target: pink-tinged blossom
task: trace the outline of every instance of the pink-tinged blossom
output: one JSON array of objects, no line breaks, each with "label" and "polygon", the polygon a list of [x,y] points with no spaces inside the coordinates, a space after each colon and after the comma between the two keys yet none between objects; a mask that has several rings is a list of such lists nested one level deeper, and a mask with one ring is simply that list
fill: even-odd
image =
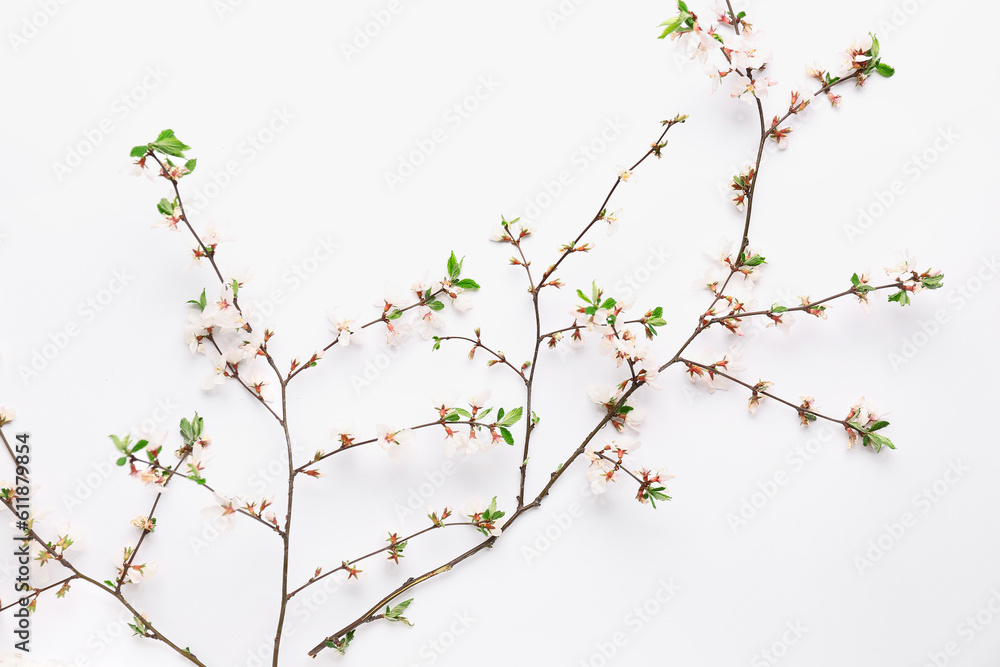
[{"label": "pink-tinged blossom", "polygon": [[596,384],[588,387],[587,390],[588,397],[595,403],[609,410],[616,404],[620,396],[619,385],[610,385]]},{"label": "pink-tinged blossom", "polygon": [[748,103],[755,104],[756,100],[761,100],[766,99],[769,86],[777,85],[777,82],[769,77],[765,77],[760,79],[755,79],[745,76],[738,76],[733,79],[731,86],[731,97],[738,98]]},{"label": "pink-tinged blossom", "polygon": [[795,323],[795,319],[792,313],[786,312],[780,313],[772,313],[768,314],[769,322],[766,326],[769,328],[773,327],[787,335],[790,331],[791,326]]},{"label": "pink-tinged blossom", "polygon": [[442,329],[444,325],[443,319],[438,316],[434,310],[427,306],[421,306],[416,309],[417,318],[412,328],[424,339],[429,339],[434,332]]},{"label": "pink-tinged blossom", "polygon": [[357,344],[360,340],[361,328],[356,324],[357,320],[357,316],[353,313],[348,313],[339,308],[335,308],[328,316],[331,331],[336,335],[338,344],[342,346],[349,346],[353,343]]},{"label": "pink-tinged blossom", "polygon": [[870,56],[866,55],[872,48],[873,44],[872,36],[870,34],[856,38],[852,41],[849,47],[839,54],[838,71],[836,76],[843,77],[851,75],[867,66]]},{"label": "pink-tinged blossom", "polygon": [[492,389],[485,389],[469,397],[469,404],[472,408],[473,416],[480,410],[485,407],[491,396]]},{"label": "pink-tinged blossom", "polygon": [[10,423],[15,419],[16,415],[16,411],[13,409],[4,407],[0,407],[0,426]]},{"label": "pink-tinged blossom", "polygon": [[687,373],[690,381],[700,388],[712,394],[716,390],[728,390],[731,382],[716,371],[720,371],[732,375],[746,369],[746,365],[741,361],[742,351],[737,347],[733,345],[726,354],[721,355],[711,350],[704,350],[696,355],[692,355],[691,360],[697,362],[702,366],[687,365]]},{"label": "pink-tinged blossom", "polygon": [[[856,423],[864,429],[868,430],[881,419],[884,415],[877,410],[870,402],[866,401],[865,397],[861,397],[859,401],[851,407],[845,421]],[[849,426],[845,426],[849,440],[849,449],[857,442],[858,434],[856,430]]]},{"label": "pink-tinged blossom", "polygon": [[210,390],[225,382],[225,378],[230,377],[229,365],[238,365],[243,359],[243,353],[237,349],[230,349],[221,354],[213,348],[207,348],[207,354],[211,360],[212,364],[212,368],[208,375],[203,379],[201,386],[203,390]]},{"label": "pink-tinged blossom", "polygon": [[354,424],[350,421],[344,421],[334,425],[330,434],[330,438],[339,442],[341,448],[353,446],[357,437]]},{"label": "pink-tinged blossom", "polygon": [[761,69],[769,63],[773,56],[772,50],[763,44],[763,33],[755,33],[749,34],[745,32],[740,35],[726,33],[724,39],[726,51],[730,54],[731,64],[734,68],[745,70],[750,69]]},{"label": "pink-tinged blossom", "polygon": [[715,93],[720,86],[723,78],[732,73],[732,69],[721,70],[715,65],[710,64],[705,67],[706,73],[712,81],[712,92]]},{"label": "pink-tinged blossom", "polygon": [[231,529],[235,523],[236,516],[243,502],[239,497],[230,498],[216,493],[214,496],[216,502],[212,505],[201,510],[203,517],[212,522],[212,527],[217,530],[222,531],[227,531]]},{"label": "pink-tinged blossom", "polygon": [[706,30],[696,21],[692,28],[683,32],[674,32],[671,36],[677,39],[678,48],[692,59],[696,58],[703,63],[707,62],[708,55],[715,52],[723,46],[715,38],[716,33],[715,26],[709,25]]},{"label": "pink-tinged blossom", "polygon": [[444,454],[446,458],[452,458],[457,455],[466,456],[473,453],[469,446],[470,444],[469,438],[463,433],[461,429],[455,430],[448,426],[444,426],[446,434],[444,444]]},{"label": "pink-tinged blossom", "polygon": [[410,431],[406,429],[394,429],[380,423],[377,427],[377,437],[379,445],[387,452],[393,462],[399,463],[413,451],[411,445],[415,438],[414,434]]}]

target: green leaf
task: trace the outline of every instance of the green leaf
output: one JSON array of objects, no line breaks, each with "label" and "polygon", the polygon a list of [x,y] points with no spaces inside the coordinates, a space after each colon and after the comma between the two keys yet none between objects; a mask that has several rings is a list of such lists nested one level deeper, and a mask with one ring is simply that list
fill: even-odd
[{"label": "green leaf", "polygon": [[579,289],[577,289],[577,293],[580,298],[585,302],[589,304],[591,303],[591,300]]},{"label": "green leaf", "polygon": [[510,445],[514,445],[514,440],[513,436],[509,430],[504,427],[500,427],[500,431],[501,435],[506,443],[506,444]]},{"label": "green leaf", "polygon": [[456,286],[463,289],[476,290],[480,289],[480,285],[476,281],[472,279],[461,279],[456,282],[455,285]]},{"label": "green leaf", "polygon": [[184,151],[189,150],[191,146],[188,146],[176,138],[172,130],[163,130],[157,140],[149,145],[149,148],[165,154],[180,158],[184,158]]},{"label": "green leaf", "polygon": [[397,620],[395,619],[402,620],[401,615],[413,601],[413,597],[400,603],[391,609],[387,605],[385,616],[390,619]]},{"label": "green leaf", "polygon": [[163,215],[168,216],[173,214],[175,205],[166,198],[162,198],[157,206],[158,211]]},{"label": "green leaf", "polygon": [[523,410],[520,406],[509,411],[498,423],[499,426],[509,427],[516,423],[521,418]]},{"label": "green leaf", "polygon": [[906,306],[911,302],[908,292],[904,290],[900,290],[900,291],[896,293],[889,296],[888,299],[889,302],[898,302],[902,306]]},{"label": "green leaf", "polygon": [[142,146],[137,146],[131,149],[130,156],[136,158],[141,158],[145,155],[148,150],[147,144]]},{"label": "green leaf", "polygon": [[654,317],[646,320],[646,324],[653,327],[666,326],[666,320],[660,317]]},{"label": "green leaf", "polygon": [[609,310],[617,304],[613,298],[607,298],[600,306],[601,309]]},{"label": "green leaf", "polygon": [[434,311],[439,311],[444,308],[444,304],[440,300],[434,299],[435,300],[425,302],[425,305]]},{"label": "green leaf", "polygon": [[192,159],[185,162],[185,167],[189,173],[194,171],[197,165],[197,159]]},{"label": "green leaf", "polygon": [[786,312],[789,308],[775,304],[771,308],[769,312],[776,314]]},{"label": "green leaf", "polygon": [[872,38],[872,46],[868,53],[871,59],[875,59],[878,57],[880,49],[879,43],[877,37],[873,33],[869,33]]},{"label": "green leaf", "polygon": [[203,311],[207,305],[206,291],[204,288],[198,300],[188,300],[187,303],[192,304],[199,307],[199,311]]},{"label": "green leaf", "polygon": [[870,427],[869,431],[873,432],[889,426],[889,422],[885,421],[878,421]]},{"label": "green leaf", "polygon": [[920,279],[922,286],[927,289],[938,289],[943,287],[943,282],[944,274],[938,274],[931,276],[925,276]]},{"label": "green leaf", "polygon": [[765,258],[757,254],[753,254],[749,259],[747,259],[743,262],[745,265],[753,267],[761,265],[766,263]]},{"label": "green leaf", "polygon": [[392,320],[398,319],[402,314],[402,310],[395,308],[386,315],[387,319]]},{"label": "green leaf", "polygon": [[134,454],[134,453],[143,449],[149,444],[148,440],[144,439],[138,441],[134,447],[132,448],[130,453]]},{"label": "green leaf", "polygon": [[876,66],[876,71],[884,77],[890,77],[894,75],[895,69],[887,64],[880,62]]},{"label": "green leaf", "polygon": [[679,28],[683,21],[682,15],[661,23],[659,27],[665,27],[662,33],[657,39],[664,39]]},{"label": "green leaf", "polygon": [[127,463],[127,458],[123,456],[119,458],[116,462],[118,466],[123,466]]},{"label": "green leaf", "polygon": [[854,273],[851,278],[851,282],[856,288],[860,283],[860,279],[857,273]]},{"label": "green leaf", "polygon": [[457,259],[453,250],[448,261],[447,268],[449,276],[453,279],[458,279],[460,275],[464,258],[461,260]]}]

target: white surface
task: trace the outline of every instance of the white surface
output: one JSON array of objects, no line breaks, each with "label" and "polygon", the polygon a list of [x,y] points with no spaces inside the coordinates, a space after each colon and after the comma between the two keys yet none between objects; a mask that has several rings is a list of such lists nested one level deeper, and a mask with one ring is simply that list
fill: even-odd
[{"label": "white surface", "polygon": [[[279,290],[285,301],[267,319],[279,359],[305,356],[327,341],[325,310],[340,303],[371,313],[387,277],[410,282],[428,269],[440,271],[451,248],[467,256],[466,271],[484,286],[471,313],[447,316],[452,334],[483,326],[484,340],[519,360],[530,351],[529,303],[504,249],[485,240],[492,223],[521,214],[564,169],[572,182],[542,213],[530,251],[540,267],[593,215],[620,165],[633,162],[656,136],[660,120],[684,111],[692,120],[672,131],[664,159],[647,163],[611,204],[626,211],[618,236],[595,235],[595,253],[569,261],[563,277],[574,289],[596,279],[612,289],[659,251],[671,259],[636,291],[639,309],[664,305],[670,323],[657,343],[666,359],[690,331],[707,298],[691,288],[720,236],[738,237],[742,219],[718,192],[756,148],[757,120],[750,106],[711,90],[698,64],[679,64],[654,27],[673,13],[667,3],[562,2],[573,11],[553,27],[557,3],[402,2],[388,25],[348,62],[340,46],[387,4],[243,3],[221,17],[210,2],[141,3],[109,0],[98,4],[67,3],[16,53],[6,39],[2,53],[4,184],[0,270],[5,308],[0,329],[0,402],[20,411],[15,427],[32,433],[37,504],[88,532],[81,568],[99,578],[111,576],[116,551],[134,534],[127,521],[147,510],[151,494],[121,474],[86,476],[114,453],[106,437],[150,418],[160,401],[174,405],[163,429],[198,409],[216,444],[208,481],[226,490],[282,493],[283,483],[266,465],[284,459],[280,433],[234,386],[206,396],[197,388],[207,365],[183,344],[184,302],[215,280],[206,268],[184,271],[187,240],[150,227],[166,184],[124,177],[128,150],[169,126],[192,147],[200,169],[183,184],[203,190],[233,160],[241,172],[192,218],[224,224],[238,241],[219,248],[222,264],[253,267],[247,300]],[[413,627],[363,627],[346,660],[356,665],[602,664],[598,648],[620,631],[627,639],[608,665],[656,659],[691,665],[772,664],[759,652],[781,641],[789,623],[808,628],[779,662],[790,665],[921,665],[956,643],[949,665],[992,667],[1000,654],[1000,616],[985,611],[980,632],[963,625],[1000,592],[996,437],[992,430],[997,281],[975,282],[998,251],[990,181],[996,145],[994,80],[989,5],[847,0],[837,3],[758,2],[751,13],[776,50],[770,118],[814,59],[830,64],[853,35],[874,29],[897,76],[845,94],[841,110],[820,102],[797,126],[788,151],[766,156],[751,236],[769,260],[759,302],[840,291],[853,271],[882,270],[902,248],[946,273],[945,289],[917,295],[912,308],[879,303],[870,319],[848,301],[831,309],[829,322],[799,319],[788,338],[770,329],[746,343],[747,380],[771,379],[782,396],[812,395],[837,416],[863,394],[889,411],[896,452],[849,451],[837,432],[804,464],[792,454],[823,430],[802,431],[792,412],[770,403],[751,419],[742,391],[696,395],[676,368],[639,401],[649,412],[640,459],[675,471],[673,501],[655,512],[634,502],[628,485],[591,501],[578,463],[547,502],[491,550],[414,592]],[[207,494],[178,481],[163,502],[159,529],[143,550],[161,571],[131,595],[166,633],[213,665],[260,665],[248,656],[273,634],[280,557],[277,540],[247,522],[195,553]],[[513,505],[519,452],[500,448],[442,474],[441,438],[424,432],[419,457],[401,469],[375,448],[332,459],[326,480],[302,480],[293,543],[293,582],[378,546],[386,531],[422,528],[422,513],[400,520],[394,508],[428,479],[448,478],[428,499],[437,507],[496,494],[505,510]],[[324,446],[333,419],[349,415],[368,433],[378,420],[405,425],[426,418],[435,389],[492,387],[495,401],[510,406],[523,400],[502,370],[466,362],[464,345],[431,352],[417,340],[358,393],[350,380],[389,358],[373,335],[364,349],[339,350],[293,385],[294,438],[307,451]],[[84,665],[185,664],[164,647],[128,637],[114,600],[77,583],[64,601],[45,594],[34,621],[33,658]],[[529,476],[530,493],[600,417],[582,388],[618,376],[592,348],[586,353],[542,354],[536,407],[542,418]],[[309,664],[304,652],[399,582],[471,546],[472,536],[451,534],[413,543],[398,571],[370,562],[366,578],[291,613],[281,664]],[[390,192],[383,174],[440,126],[447,137],[404,184]],[[70,322],[81,330],[36,378],[24,383],[17,370]],[[59,181],[52,166],[107,118],[113,128],[73,172]],[[727,518],[781,470],[788,479],[747,524],[735,531]],[[860,572],[856,561],[906,512],[915,519],[879,561]],[[857,238],[844,232],[897,179],[903,193]],[[45,3],[10,0],[3,9],[4,32],[15,31]],[[81,303],[100,296],[118,270],[131,276],[127,287],[94,317]],[[548,329],[566,326],[573,291],[546,294]],[[460,123],[449,109],[474,92],[484,76],[498,86]],[[634,610],[656,596],[663,580],[677,584],[677,594],[642,623]],[[958,138],[923,172],[911,161],[949,130]],[[277,109],[293,118],[261,151],[246,142],[270,124]],[[935,503],[918,499],[958,462],[967,470]],[[624,128],[592,162],[579,152],[610,123]],[[302,281],[296,273],[327,237],[340,248]],[[143,83],[147,67],[164,72],[132,110],[119,99]],[[524,555],[546,530],[560,536],[536,559]],[[556,521],[574,501],[581,510],[564,531]],[[920,346],[913,359],[894,364],[907,340]],[[974,35],[948,11],[986,23]],[[919,333],[938,314],[946,320],[930,338]],[[0,598],[13,593],[4,573]]]}]

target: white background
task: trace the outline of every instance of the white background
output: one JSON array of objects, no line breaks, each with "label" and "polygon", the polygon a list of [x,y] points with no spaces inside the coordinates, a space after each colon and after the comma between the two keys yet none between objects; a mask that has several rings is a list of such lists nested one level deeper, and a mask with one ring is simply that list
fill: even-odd
[{"label": "white background", "polygon": [[[88,535],[78,566],[99,579],[111,578],[117,551],[136,534],[127,521],[147,510],[152,494],[117,468],[107,477],[111,432],[122,434],[171,404],[162,431],[198,409],[214,442],[208,481],[227,492],[281,493],[284,446],[274,421],[231,385],[206,396],[198,387],[208,363],[183,345],[184,302],[215,281],[207,267],[187,270],[187,238],[151,227],[167,184],[125,177],[128,150],[171,126],[200,162],[184,189],[217,195],[191,215],[198,226],[216,222],[236,241],[219,247],[222,266],[249,266],[255,275],[242,294],[265,312],[279,360],[306,356],[329,340],[325,312],[338,303],[372,315],[388,278],[407,285],[427,270],[439,273],[451,249],[467,256],[465,272],[484,286],[469,314],[445,310],[450,334],[482,326],[485,340],[518,360],[528,357],[533,333],[521,274],[486,236],[491,225],[543,205],[528,249],[540,268],[591,218],[621,165],[635,161],[658,134],[660,120],[684,112],[692,119],[671,131],[663,160],[647,162],[610,205],[624,208],[621,232],[567,263],[563,278],[574,289],[596,279],[613,291],[638,280],[637,310],[663,305],[669,324],[655,343],[666,360],[690,332],[707,296],[693,289],[720,237],[738,238],[742,222],[719,188],[751,158],[758,138],[753,108],[711,88],[698,63],[680,63],[655,26],[675,12],[665,3],[595,1],[485,3],[406,1],[358,54],[343,49],[386,3],[242,2],[227,12],[206,1],[64,3],[25,44],[10,43],[45,3],[11,0],[4,5],[2,162],[0,403],[19,410],[14,427],[32,433],[36,506],[53,508],[45,531],[66,520]],[[789,88],[807,84],[803,66],[816,59],[830,67],[852,36],[874,29],[897,76],[844,92],[840,110],[821,100],[797,121],[788,151],[769,151],[761,173],[752,239],[769,261],[757,293],[760,304],[841,291],[854,271],[880,272],[903,248],[946,273],[945,289],[921,293],[906,310],[881,301],[870,318],[846,300],[831,307],[829,321],[800,318],[788,337],[771,329],[744,338],[747,381],[769,379],[782,396],[815,395],[822,409],[839,417],[862,394],[887,411],[897,451],[846,450],[844,433],[801,429],[792,411],[768,403],[751,419],[743,392],[696,394],[676,367],[638,401],[648,410],[640,461],[672,468],[674,500],[657,510],[638,505],[624,482],[594,503],[578,463],[548,500],[491,549],[414,592],[413,628],[377,623],[361,628],[344,664],[634,664],[651,659],[702,665],[773,664],[760,652],[774,645],[786,665],[924,665],[934,653],[939,664],[986,667],[1000,657],[1000,618],[986,610],[975,632],[965,619],[1000,601],[996,435],[992,429],[997,246],[992,159],[998,147],[989,4],[846,0],[836,3],[759,2],[749,10],[775,50],[768,116],[783,111]],[[273,632],[279,590],[280,542],[250,521],[208,543],[200,510],[211,497],[181,479],[166,492],[158,529],[141,551],[161,572],[128,594],[165,633],[212,665],[252,665]],[[399,468],[372,447],[330,460],[326,479],[299,481],[291,582],[378,547],[388,530],[410,532],[426,525],[421,512],[401,517],[405,503],[462,506],[473,496],[513,507],[519,452],[506,447],[444,468],[440,436],[424,431],[416,458]],[[348,416],[368,435],[381,420],[400,426],[426,421],[436,390],[492,388],[495,403],[509,407],[524,401],[508,372],[465,360],[466,348],[412,341],[392,361],[376,334],[362,348],[339,349],[292,386],[292,429],[302,452],[327,447],[331,423]],[[129,637],[115,600],[78,582],[63,601],[44,594],[34,619],[33,658],[83,665],[186,664],[163,646]],[[600,417],[582,389],[620,377],[612,363],[592,349],[540,357],[536,408],[542,418],[528,476],[530,495]],[[476,536],[454,531],[413,542],[401,566],[371,560],[361,582],[311,596],[290,614],[282,665],[309,664],[304,652],[399,583],[474,545]],[[384,177],[440,126],[446,138],[401,185],[391,190]],[[544,301],[547,330],[566,326],[573,292],[549,290]],[[69,325],[79,330],[33,377],[20,372]],[[449,119],[485,77],[497,84],[460,123]],[[83,303],[104,297],[116,271],[128,276],[127,286],[96,314]],[[539,196],[564,170],[570,180],[554,200]],[[231,160],[240,170],[223,189],[209,187]],[[11,557],[5,555],[1,599],[12,597]],[[67,174],[56,174],[72,150],[89,153]],[[761,505],[743,526],[732,520],[752,498]],[[665,580],[679,589],[665,605],[652,601]],[[600,653],[618,631],[627,639],[608,661]],[[278,134],[266,135],[277,110],[293,118]],[[794,451],[821,437],[818,453],[802,463]],[[782,644],[788,623],[807,629],[792,645]],[[705,340],[720,350],[735,341],[717,332]],[[664,253],[670,260],[651,274],[641,267]],[[943,481],[953,466],[965,470],[953,485]],[[2,648],[12,643],[5,616]],[[909,513],[912,527],[893,529]]]}]

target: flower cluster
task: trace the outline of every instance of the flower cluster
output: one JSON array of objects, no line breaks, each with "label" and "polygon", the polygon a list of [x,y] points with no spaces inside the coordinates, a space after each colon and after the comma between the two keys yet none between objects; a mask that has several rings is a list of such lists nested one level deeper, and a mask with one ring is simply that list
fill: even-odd
[{"label": "flower cluster", "polygon": [[625,459],[639,448],[641,443],[626,436],[612,440],[608,440],[602,448],[598,449],[590,445],[584,450],[589,462],[586,475],[593,493],[600,494],[605,492],[609,483],[616,482],[624,474],[639,484],[636,498],[641,504],[651,503],[654,508],[657,500],[668,500],[672,499],[666,494],[665,482],[675,477],[665,468],[654,471],[644,467],[636,472],[630,471],[625,464]]},{"label": "flower cluster", "polygon": [[158,565],[152,561],[140,564],[133,563],[134,558],[135,546],[126,546],[123,550],[121,558],[117,567],[117,582],[124,583],[139,584],[142,580],[153,576],[158,570]]}]

